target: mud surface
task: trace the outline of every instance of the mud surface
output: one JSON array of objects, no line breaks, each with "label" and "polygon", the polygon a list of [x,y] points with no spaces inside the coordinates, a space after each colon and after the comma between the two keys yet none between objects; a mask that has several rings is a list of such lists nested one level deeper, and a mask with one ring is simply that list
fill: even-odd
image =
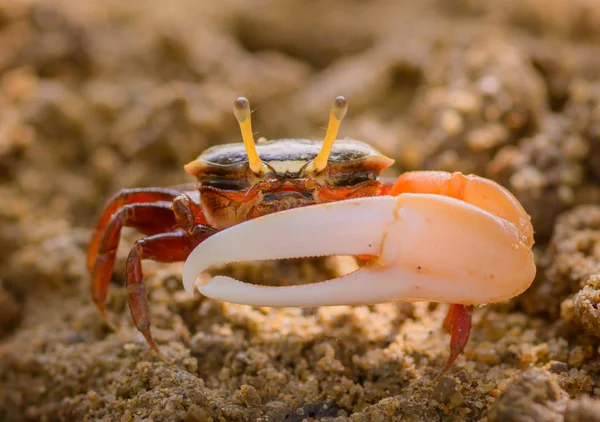
[{"label": "mud surface", "polygon": [[[589,421],[600,420],[600,150],[600,7],[589,1],[373,1],[180,0],[167,2],[125,1],[10,0],[0,3],[0,420],[5,421],[314,421],[480,421]],[[493,178],[513,191],[531,214],[536,232],[537,279],[529,291],[510,302],[476,309],[470,342],[449,375],[435,380],[448,354],[449,335],[440,328],[447,306],[422,303],[311,309],[260,309],[186,296],[181,287],[181,265],[144,262],[154,331],[164,358],[150,351],[131,322],[124,291],[124,259],[138,234],[125,231],[108,303],[110,316],[120,329],[113,333],[102,324],[90,299],[84,253],[96,216],[107,198],[122,187],[167,186],[191,181],[181,167],[209,146],[240,139],[230,104],[239,95],[249,96],[254,108],[254,129],[266,137],[322,138],[329,103],[342,93],[351,105],[340,135],[369,141],[397,160],[389,176],[416,169],[459,170]],[[274,283],[296,283],[328,278],[347,264],[335,258],[228,268],[242,277]]]}]

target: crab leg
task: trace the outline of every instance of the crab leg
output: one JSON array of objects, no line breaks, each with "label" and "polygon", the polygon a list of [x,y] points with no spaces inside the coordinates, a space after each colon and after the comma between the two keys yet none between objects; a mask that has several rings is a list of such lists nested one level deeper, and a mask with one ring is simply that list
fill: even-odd
[{"label": "crab leg", "polygon": [[[146,293],[141,264],[142,259],[150,259],[160,262],[172,262],[185,260],[194,247],[216,231],[207,225],[203,211],[191,198],[177,190],[169,189],[141,189],[121,192],[112,199],[100,218],[92,239],[88,253],[88,259],[92,264],[92,297],[103,319],[112,327],[107,317],[105,303],[119,243],[121,230],[125,226],[133,227],[144,233],[154,235],[137,241],[134,245],[127,259],[127,276],[126,283],[129,305],[134,323],[152,348],[158,350],[151,336]],[[136,203],[135,200],[154,199],[155,202]],[[172,203],[158,200],[160,198],[172,199]]]},{"label": "crab leg", "polygon": [[[170,203],[164,202],[130,204],[123,207],[113,215],[107,224],[96,250],[91,252],[89,256],[93,257],[92,276],[92,298],[104,320],[108,322],[106,312],[105,303],[108,292],[111,275],[116,261],[116,254],[119,243],[121,230],[125,226],[134,227],[143,232],[156,230],[160,228],[172,230],[175,225],[175,221]],[[92,243],[90,250],[96,247]],[[144,230],[144,228],[152,228],[152,230]]]},{"label": "crab leg", "polygon": [[513,223],[522,234],[524,242],[530,249],[534,242],[533,235],[533,228],[530,221],[530,217],[519,202],[510,192],[494,181],[474,175],[465,175],[459,172],[450,173],[441,171],[416,171],[405,173],[396,180],[389,193],[394,196],[404,193],[437,194],[454,198],[464,201]]},{"label": "crab leg", "polygon": [[190,197],[185,194],[182,194],[173,200],[172,209],[178,226],[187,232],[190,237],[199,243],[217,231],[217,230],[207,225],[206,219],[203,211],[200,205],[194,202]]},{"label": "crab leg", "polygon": [[148,312],[147,295],[144,282],[141,261],[145,259],[151,259],[158,262],[175,262],[184,260],[198,243],[183,231],[159,234],[136,241],[128,257],[126,266],[127,278],[126,285],[130,310],[135,326],[144,336],[147,342],[155,350],[159,350],[150,333],[150,322]]},{"label": "crab leg", "polygon": [[451,334],[450,350],[450,354],[440,375],[447,371],[459,355],[464,349],[468,341],[470,334],[472,317],[473,305],[468,305],[452,304],[444,321],[444,327],[449,329]]},{"label": "crab leg", "polygon": [[[166,202],[170,202],[182,192],[174,189],[160,188],[140,188],[138,189],[124,189],[119,192],[110,199],[99,217],[93,233],[87,255],[87,262],[88,270],[92,270],[99,252],[100,244],[111,219],[120,209],[128,205],[145,203]],[[160,219],[154,219],[153,222],[148,222],[143,226],[138,224],[137,229],[148,235],[155,234],[169,230],[172,226],[165,226]],[[165,223],[170,223],[170,220]]]}]

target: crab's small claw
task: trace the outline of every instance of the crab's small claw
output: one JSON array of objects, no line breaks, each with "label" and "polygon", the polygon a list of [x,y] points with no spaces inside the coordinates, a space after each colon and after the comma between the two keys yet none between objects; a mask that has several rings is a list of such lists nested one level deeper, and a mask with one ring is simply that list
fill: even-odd
[{"label": "crab's small claw", "polygon": [[424,300],[469,305],[496,302],[515,296],[527,289],[533,280],[536,270],[529,241],[514,223],[461,200],[440,195],[406,193],[396,196],[361,198],[294,209],[254,219],[217,233],[199,245],[189,256],[185,264],[183,278],[186,290],[191,293],[197,276],[209,267],[234,262],[330,255],[373,255],[371,262],[357,271],[333,280],[305,285],[266,287],[244,283],[228,277],[218,276],[198,288],[204,296],[236,303],[269,307],[373,304],[383,302]]}]

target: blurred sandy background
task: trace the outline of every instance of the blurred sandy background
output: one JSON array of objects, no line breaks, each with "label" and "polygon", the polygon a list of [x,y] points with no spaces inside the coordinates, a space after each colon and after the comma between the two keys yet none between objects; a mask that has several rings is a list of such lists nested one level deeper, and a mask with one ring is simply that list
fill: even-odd
[{"label": "blurred sandy background", "polygon": [[[390,421],[600,421],[600,341],[600,27],[600,2],[589,0],[474,1],[314,0],[128,1],[0,0],[0,421]],[[259,309],[186,296],[181,287],[181,266],[145,262],[154,333],[167,359],[157,359],[132,325],[123,290],[124,258],[138,234],[125,232],[109,300],[110,315],[121,327],[115,334],[103,326],[90,299],[84,254],[95,218],[107,197],[123,187],[172,185],[191,181],[181,167],[211,145],[240,140],[231,102],[239,95],[248,96],[254,109],[254,130],[264,137],[322,138],[331,99],[344,94],[351,105],[340,134],[372,143],[397,161],[389,176],[416,169],[460,170],[490,177],[512,190],[531,213],[536,231],[537,280],[527,293],[507,303],[477,309],[469,345],[448,376],[433,382],[447,356],[449,337],[440,327],[447,305],[407,304],[311,309]],[[223,269],[246,279],[261,280],[267,271],[273,283],[298,283],[331,277],[344,268],[344,260],[320,259]]]}]

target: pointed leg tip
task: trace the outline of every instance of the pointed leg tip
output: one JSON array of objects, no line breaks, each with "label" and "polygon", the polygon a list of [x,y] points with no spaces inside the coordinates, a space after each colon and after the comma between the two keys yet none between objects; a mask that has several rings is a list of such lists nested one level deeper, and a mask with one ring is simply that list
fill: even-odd
[{"label": "pointed leg tip", "polygon": [[118,328],[110,319],[106,308],[104,304],[96,304],[100,317],[105,325],[107,327],[112,331],[117,332]]},{"label": "pointed leg tip", "polygon": [[153,358],[157,358],[159,360],[163,362],[169,362],[169,358],[159,349],[155,345],[154,347],[150,346],[149,353],[152,353]]},{"label": "pointed leg tip", "polygon": [[463,351],[463,349],[451,347],[450,353],[447,359],[439,373],[434,377],[433,381],[436,382],[440,380],[444,376],[448,374],[453,367],[457,359]]},{"label": "pointed leg tip", "polygon": [[450,366],[444,365],[444,366],[435,376],[432,380],[433,383],[437,383],[438,382],[446,375],[447,375],[448,371],[450,368]]},{"label": "pointed leg tip", "polygon": [[451,351],[450,355],[442,368],[435,378],[434,380],[437,380],[448,373],[453,366],[458,356],[461,352],[462,351],[454,352],[456,351]]},{"label": "pointed leg tip", "polygon": [[446,362],[440,373],[436,376],[436,380],[448,372],[454,364],[459,355],[463,352],[470,336],[472,321],[472,317],[473,305],[468,305],[452,304],[444,321],[443,326],[451,331],[450,353]]},{"label": "pointed leg tip", "polygon": [[145,339],[151,350],[155,352],[160,355],[161,355],[161,353],[151,334],[149,329],[141,331]]},{"label": "pointed leg tip", "polygon": [[150,336],[150,340],[146,339],[150,347],[149,348],[149,353],[152,353],[153,357],[157,357],[160,361],[165,362],[169,362],[169,360],[167,356],[162,352]]}]

